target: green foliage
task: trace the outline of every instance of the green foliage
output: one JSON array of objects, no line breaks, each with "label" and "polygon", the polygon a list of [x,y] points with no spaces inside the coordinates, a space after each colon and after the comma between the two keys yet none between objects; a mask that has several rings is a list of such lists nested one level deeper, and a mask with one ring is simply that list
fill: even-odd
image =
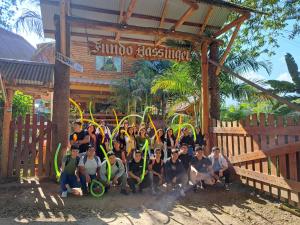
[{"label": "green foliage", "polygon": [[33,105],[33,100],[32,96],[28,95],[26,95],[22,92],[20,91],[16,91],[14,95],[13,101],[13,105],[12,109],[13,113],[13,118],[15,118],[20,115],[23,116],[31,112]]},{"label": "green foliage", "polygon": [[[234,44],[231,52],[246,52],[246,55],[256,57],[264,53],[271,55],[275,55],[274,49],[279,47],[277,37],[286,35],[286,29],[288,25],[288,22],[294,24],[294,28],[286,38],[295,38],[299,33],[299,16],[295,16],[299,13],[300,0],[291,1],[269,0],[230,0],[230,1],[262,12],[264,13],[253,13],[250,19],[245,22],[241,28],[240,34]],[[226,34],[223,40],[229,40],[231,34]],[[230,17],[230,22],[238,17],[234,15]]]}]

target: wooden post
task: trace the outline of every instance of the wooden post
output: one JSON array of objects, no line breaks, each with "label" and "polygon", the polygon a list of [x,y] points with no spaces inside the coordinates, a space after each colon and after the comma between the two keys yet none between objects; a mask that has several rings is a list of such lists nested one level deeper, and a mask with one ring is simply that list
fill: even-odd
[{"label": "wooden post", "polygon": [[[219,78],[216,74],[217,67],[213,64],[209,64],[208,70],[209,76],[209,82],[210,102],[210,112],[211,118],[218,120],[220,120],[220,97],[219,82]],[[209,56],[210,60],[212,60],[218,62],[218,47],[219,47],[217,42],[213,42],[210,46],[210,52]]]},{"label": "wooden post", "polygon": [[[69,101],[70,93],[70,75],[68,67],[57,60],[55,60],[55,68],[54,77],[55,81],[54,85],[53,102],[53,115],[52,119],[53,123],[53,134],[52,149],[55,150],[60,142],[61,144],[60,159],[68,145],[69,121],[69,109],[70,105]],[[69,12],[66,8],[68,5],[66,0],[64,0],[65,4],[61,4],[61,7],[65,7],[61,11],[63,17],[55,16],[54,21],[56,32],[55,31],[56,47],[56,52],[66,53],[66,56],[70,57],[70,28],[68,23],[66,23],[66,12]],[[61,42],[62,38],[65,41]]]},{"label": "wooden post", "polygon": [[11,89],[7,89],[6,92],[7,96],[6,97],[6,101],[4,105],[3,123],[2,132],[2,142],[1,161],[1,177],[7,177],[8,173],[9,150],[9,143],[10,127],[10,123],[12,119],[12,105],[14,93],[15,92]]},{"label": "wooden post", "polygon": [[207,55],[208,51],[208,44],[207,42],[203,42],[201,49],[201,60],[202,80],[202,131],[206,138],[207,142],[206,154],[210,152],[210,147],[209,126],[209,120],[210,122],[209,113],[209,101],[208,82],[208,59]]}]

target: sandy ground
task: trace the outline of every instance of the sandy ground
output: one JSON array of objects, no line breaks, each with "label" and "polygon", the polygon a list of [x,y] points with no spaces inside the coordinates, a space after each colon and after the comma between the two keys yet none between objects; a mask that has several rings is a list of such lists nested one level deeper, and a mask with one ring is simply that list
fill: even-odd
[{"label": "sandy ground", "polygon": [[146,225],[155,224],[169,224],[186,225],[203,224],[207,225],[212,224],[278,224],[282,225],[286,224],[293,225],[300,225],[300,218],[279,209],[278,204],[270,198],[259,196],[253,192],[249,188],[237,183],[233,184],[230,192],[225,192],[222,187],[213,187],[197,193],[189,192],[185,198],[181,198],[175,194],[165,194],[154,197],[150,195],[146,189],[145,193],[126,196],[120,195],[118,190],[114,190],[99,199],[94,198],[90,196],[82,197],[71,196],[66,199],[61,199],[58,194],[58,185],[51,182],[45,182],[31,181],[29,184],[27,181],[22,184],[15,182],[0,184],[0,224],[7,225],[24,223],[35,224],[119,224],[127,225],[138,224]]}]

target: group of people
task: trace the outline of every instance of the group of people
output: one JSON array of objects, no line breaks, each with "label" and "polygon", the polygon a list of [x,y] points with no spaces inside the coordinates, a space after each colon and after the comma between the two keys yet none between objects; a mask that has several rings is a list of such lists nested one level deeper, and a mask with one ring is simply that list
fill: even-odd
[{"label": "group of people", "polygon": [[[128,121],[124,121],[117,134],[112,134],[111,130],[106,126],[105,121],[101,121],[101,131],[91,124],[84,130],[82,122],[76,121],[73,127],[74,131],[70,136],[70,152],[63,157],[62,164],[62,172],[60,178],[62,197],[67,197],[68,193],[72,192],[74,187],[81,188],[83,195],[89,194],[91,182],[95,179],[101,182],[107,192],[112,185],[120,186],[120,193],[128,195],[127,187],[128,185],[132,193],[143,192],[143,188],[150,187],[153,195],[161,192],[163,184],[167,191],[174,190],[178,190],[181,196],[185,196],[185,193],[192,184],[193,190],[196,192],[199,188],[204,189],[206,185],[212,185],[218,182],[224,177],[225,179],[225,189],[229,191],[229,176],[228,163],[221,153],[219,147],[213,147],[212,152],[209,156],[205,157],[205,139],[198,127],[195,140],[187,127],[182,128],[179,135],[175,136],[172,128],[167,128],[165,133],[163,129],[159,129],[155,132],[144,124],[130,126]],[[149,143],[148,153],[146,153],[146,142]],[[106,152],[107,158],[103,152]]]}]

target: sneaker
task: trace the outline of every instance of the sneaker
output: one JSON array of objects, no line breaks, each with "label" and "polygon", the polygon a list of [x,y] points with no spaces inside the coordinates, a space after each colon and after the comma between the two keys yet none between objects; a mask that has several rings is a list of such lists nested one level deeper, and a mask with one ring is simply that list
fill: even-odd
[{"label": "sneaker", "polygon": [[125,189],[121,189],[120,193],[124,195],[129,195],[127,191]]},{"label": "sneaker", "polygon": [[68,191],[63,191],[61,195],[62,198],[66,198],[68,193]]},{"label": "sneaker", "polygon": [[182,188],[180,191],[180,195],[183,197],[185,197],[186,196],[184,190]]},{"label": "sneaker", "polygon": [[67,189],[68,194],[69,193],[72,193],[72,188],[68,185],[66,185]]},{"label": "sneaker", "polygon": [[227,191],[231,190],[230,189],[228,184],[225,184],[225,190]]}]

